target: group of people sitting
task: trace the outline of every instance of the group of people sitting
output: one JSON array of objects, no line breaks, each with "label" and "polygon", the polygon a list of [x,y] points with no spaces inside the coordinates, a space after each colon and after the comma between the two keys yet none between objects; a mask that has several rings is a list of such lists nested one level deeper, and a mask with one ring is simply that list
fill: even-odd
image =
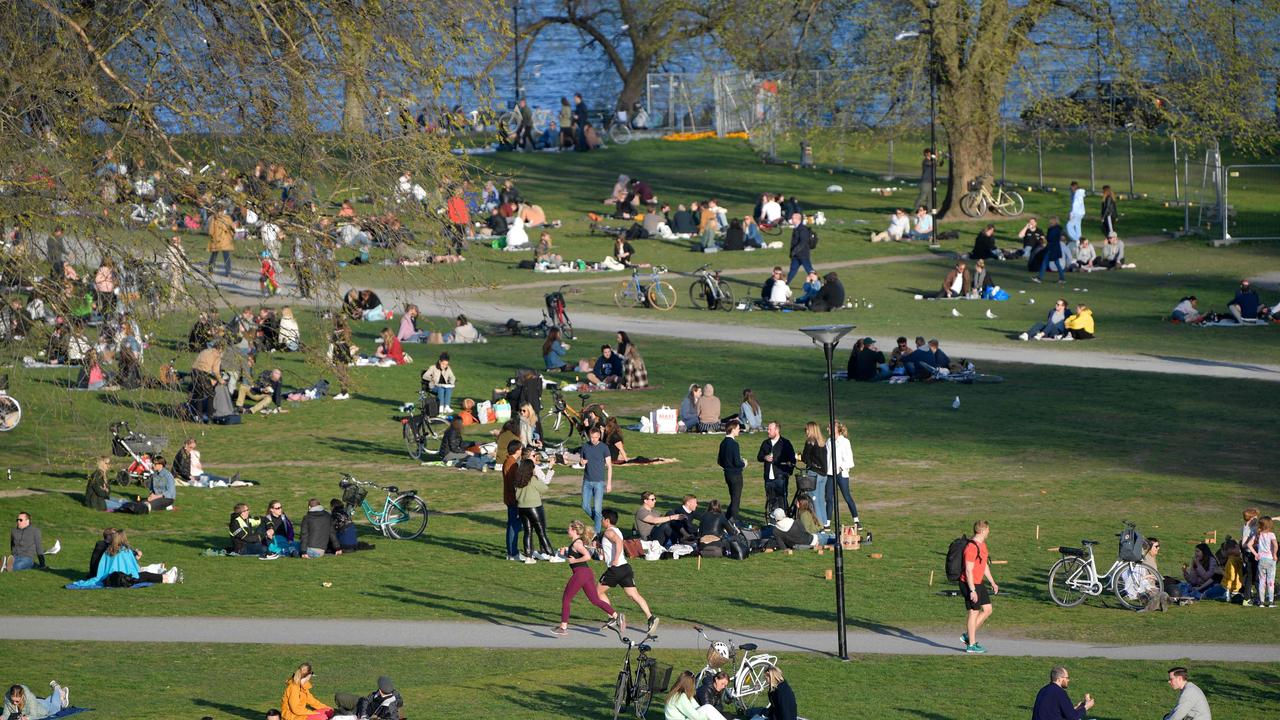
[{"label": "group of people sitting", "polygon": [[820,280],[817,271],[809,270],[800,295],[796,298],[781,266],[775,266],[770,275],[762,284],[760,307],[775,310],[807,310],[815,312],[829,312],[843,307],[846,301],[846,290],[835,271],[827,272]]},{"label": "group of people sitting", "polygon": [[1072,239],[1065,233],[1058,217],[1050,217],[1047,228],[1041,231],[1036,218],[1030,218],[1018,235],[1023,244],[1020,251],[1002,253],[994,247],[994,228],[984,231],[991,238],[984,241],[981,235],[974,249],[987,248],[1000,259],[1028,257],[1027,269],[1038,274],[1032,278],[1033,282],[1042,282],[1046,271],[1057,271],[1059,284],[1065,284],[1065,272],[1091,272],[1097,270],[1113,270],[1136,267],[1125,258],[1125,245],[1114,230],[1108,230],[1101,248],[1094,248],[1087,238]]},{"label": "group of people sitting", "polygon": [[908,214],[906,210],[898,207],[889,219],[889,225],[884,231],[872,233],[869,238],[870,242],[903,241],[929,241],[933,232],[933,217],[924,205],[917,207],[913,216]]},{"label": "group of people sitting", "polygon": [[996,299],[997,285],[987,268],[985,259],[976,259],[973,270],[969,270],[968,261],[962,259],[957,261],[945,277],[936,297],[942,299]]},{"label": "group of people sitting", "polygon": [[932,380],[940,374],[948,373],[958,368],[941,348],[938,339],[931,339],[926,343],[923,336],[916,336],[913,348],[905,336],[899,336],[887,359],[874,338],[865,337],[854,342],[847,364],[847,379],[862,382],[876,382],[890,380],[899,382]]},{"label": "group of people sitting", "polygon": [[1184,296],[1173,309],[1170,318],[1174,322],[1190,324],[1201,324],[1227,322],[1239,324],[1280,322],[1280,301],[1269,306],[1264,304],[1248,279],[1244,279],[1241,283],[1235,295],[1227,304],[1227,313],[1223,314],[1210,311],[1200,311],[1198,298],[1194,295]]},{"label": "group of people sitting", "polygon": [[1035,324],[1025,332],[1021,333],[1017,338],[1023,341],[1034,340],[1058,340],[1065,341],[1094,339],[1096,329],[1092,310],[1084,303],[1078,303],[1073,311],[1065,299],[1059,298],[1048,312],[1045,320]]},{"label": "group of people sitting", "polygon": [[316,497],[308,501],[307,511],[297,527],[284,511],[282,503],[276,499],[269,502],[265,514],[255,517],[246,503],[236,503],[228,522],[231,554],[271,560],[283,557],[297,557],[305,559],[321,558],[327,554],[338,555],[360,549],[373,549],[372,545],[359,543],[350,508],[340,499],[332,498],[327,507]]},{"label": "group of people sitting", "polygon": [[566,356],[572,346],[564,341],[560,328],[549,328],[542,350],[545,370],[553,372],[586,372],[588,384],[598,389],[641,389],[649,386],[647,367],[635,343],[626,331],[617,331],[616,336],[617,346],[604,345],[600,346],[600,355],[593,361],[584,357],[574,364],[568,362]]},{"label": "group of people sitting", "polygon": [[344,692],[335,693],[333,706],[326,704],[317,699],[312,692],[314,677],[313,666],[309,663],[302,663],[286,681],[279,708],[270,710],[266,715],[266,720],[329,720],[336,715],[354,716],[358,720],[399,720],[403,715],[404,699],[388,676],[380,676],[377,681],[377,688],[365,696]]}]

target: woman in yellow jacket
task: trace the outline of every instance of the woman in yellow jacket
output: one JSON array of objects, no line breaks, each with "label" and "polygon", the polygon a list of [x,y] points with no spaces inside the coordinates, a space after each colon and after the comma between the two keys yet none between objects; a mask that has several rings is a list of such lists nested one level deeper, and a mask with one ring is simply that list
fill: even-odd
[{"label": "woman in yellow jacket", "polygon": [[1084,304],[1078,304],[1075,314],[1065,319],[1065,326],[1071,338],[1077,340],[1091,339],[1095,337],[1095,325],[1092,311]]},{"label": "woman in yellow jacket", "polygon": [[281,720],[328,720],[334,716],[334,709],[320,702],[311,692],[313,673],[311,663],[303,663],[287,681],[281,702]]}]

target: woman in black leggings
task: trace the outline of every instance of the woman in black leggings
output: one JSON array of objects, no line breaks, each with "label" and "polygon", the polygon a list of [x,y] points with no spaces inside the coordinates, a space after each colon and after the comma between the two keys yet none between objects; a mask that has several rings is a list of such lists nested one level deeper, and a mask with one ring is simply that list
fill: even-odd
[{"label": "woman in black leggings", "polygon": [[[542,491],[549,481],[539,478],[531,450],[526,450],[525,457],[521,459],[516,470],[515,483],[518,513],[524,530],[524,563],[533,564],[539,559],[552,562],[563,562],[564,560],[553,555],[551,546],[540,512],[542,505]],[[541,551],[535,556],[533,550],[533,538],[536,534]]]}]

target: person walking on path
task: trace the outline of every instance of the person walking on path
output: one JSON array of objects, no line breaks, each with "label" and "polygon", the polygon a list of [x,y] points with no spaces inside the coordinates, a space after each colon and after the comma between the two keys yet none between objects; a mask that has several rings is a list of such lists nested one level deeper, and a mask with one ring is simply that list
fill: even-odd
[{"label": "person walking on path", "polygon": [[582,487],[582,506],[585,513],[592,518],[597,534],[601,531],[603,501],[604,495],[612,490],[612,479],[613,469],[608,446],[602,442],[602,429],[597,423],[589,431],[589,442],[581,449],[581,457],[585,464]]},{"label": "person walking on path", "polygon": [[1082,702],[1073,705],[1067,692],[1070,680],[1069,671],[1063,666],[1059,665],[1052,668],[1049,675],[1049,683],[1038,692],[1032,710],[1032,720],[1085,720],[1088,710],[1094,706],[1094,699],[1087,692]]},{"label": "person walking on path", "polygon": [[213,274],[215,260],[217,255],[221,252],[223,264],[223,275],[230,278],[231,270],[231,254],[235,249],[234,244],[235,226],[233,221],[225,209],[219,209],[209,222],[209,240],[207,246],[209,257],[207,265],[207,271],[209,275]]},{"label": "person walking on path", "polygon": [[726,519],[733,521],[738,520],[743,484],[743,471],[748,463],[742,458],[739,444],[737,440],[741,427],[738,420],[734,419],[725,424],[725,437],[720,444],[717,462],[723,471],[725,480],[730,496],[730,501],[726,514]]},{"label": "person walking on path", "polygon": [[[981,520],[974,523],[972,536],[963,553],[963,564],[964,570],[959,580],[960,594],[964,599],[967,611],[967,631],[961,636],[965,646],[965,652],[973,654],[985,653],[986,649],[978,642],[978,630],[989,618],[992,612],[992,605],[990,595],[998,594],[998,585],[990,573],[988,565],[989,557],[986,541],[989,534],[989,521]],[[982,583],[985,577],[990,583],[990,594]]]},{"label": "person walking on path", "polygon": [[[625,594],[635,602],[643,613],[647,620],[646,635],[653,636],[659,621],[635,585],[633,568],[627,560],[622,533],[616,526],[618,516],[616,511],[611,508],[603,510],[604,531],[601,537],[601,547],[607,567],[606,571],[601,575],[597,590],[600,597],[607,603],[607,593],[610,587],[622,587]],[[625,628],[625,617],[619,614],[616,622],[612,618],[605,628],[614,629],[616,624],[620,635]]]},{"label": "person walking on path", "polygon": [[533,114],[527,103],[527,99],[521,98],[518,103],[518,110],[520,118],[516,136],[515,147],[517,151],[523,150],[527,145],[529,150],[536,150],[536,146],[532,136],[533,126]]},{"label": "person walking on path", "polygon": [[1082,221],[1085,215],[1085,191],[1077,182],[1072,181],[1070,185],[1071,197],[1071,206],[1066,231],[1068,237],[1073,244],[1078,244],[1082,234]]},{"label": "person walking on path", "polygon": [[568,622],[572,601],[579,591],[584,592],[591,603],[606,613],[609,618],[606,627],[614,630],[621,636],[625,629],[625,618],[613,608],[598,592],[595,578],[589,566],[592,555],[589,546],[595,538],[595,532],[579,520],[573,520],[566,529],[570,539],[570,546],[561,550],[562,554],[567,558],[571,573],[562,596],[561,622],[551,631],[558,636],[567,636]]},{"label": "person walking on path", "polygon": [[791,220],[792,230],[790,246],[790,268],[787,278],[788,286],[797,273],[799,268],[803,266],[807,273],[814,271],[811,259],[811,251],[817,246],[817,237],[813,230],[804,223],[801,213],[792,213]]},{"label": "person walking on path", "polygon": [[1164,716],[1163,720],[1212,720],[1211,712],[1205,695],[1202,690],[1188,679],[1189,672],[1187,668],[1179,666],[1168,670],[1168,682],[1171,687],[1180,692],[1177,704],[1168,714]]}]

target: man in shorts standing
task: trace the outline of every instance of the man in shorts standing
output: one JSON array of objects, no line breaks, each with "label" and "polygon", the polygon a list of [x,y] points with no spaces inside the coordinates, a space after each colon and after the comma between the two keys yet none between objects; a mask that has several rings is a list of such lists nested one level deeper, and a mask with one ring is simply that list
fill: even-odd
[{"label": "man in shorts standing", "polygon": [[[962,636],[966,652],[979,654],[987,652],[985,648],[977,642],[977,631],[993,613],[990,595],[998,594],[998,585],[990,573],[988,565],[989,557],[986,542],[989,532],[989,523],[983,519],[974,523],[973,534],[963,553],[963,562],[964,570],[959,580],[959,588],[967,609],[967,630]],[[985,577],[990,581],[990,594],[982,583]]]},{"label": "man in shorts standing", "polygon": [[[624,592],[636,603],[647,618],[646,635],[653,636],[660,620],[652,614],[648,605],[635,586],[633,569],[627,560],[622,534],[616,526],[618,516],[615,510],[609,508],[602,511],[603,529],[601,544],[607,569],[600,578],[598,592],[601,599],[608,603],[607,592],[610,588],[622,586]],[[615,620],[611,620],[605,627],[617,630],[621,636],[626,626],[622,614],[618,613],[616,621],[620,627],[614,627]]]}]

